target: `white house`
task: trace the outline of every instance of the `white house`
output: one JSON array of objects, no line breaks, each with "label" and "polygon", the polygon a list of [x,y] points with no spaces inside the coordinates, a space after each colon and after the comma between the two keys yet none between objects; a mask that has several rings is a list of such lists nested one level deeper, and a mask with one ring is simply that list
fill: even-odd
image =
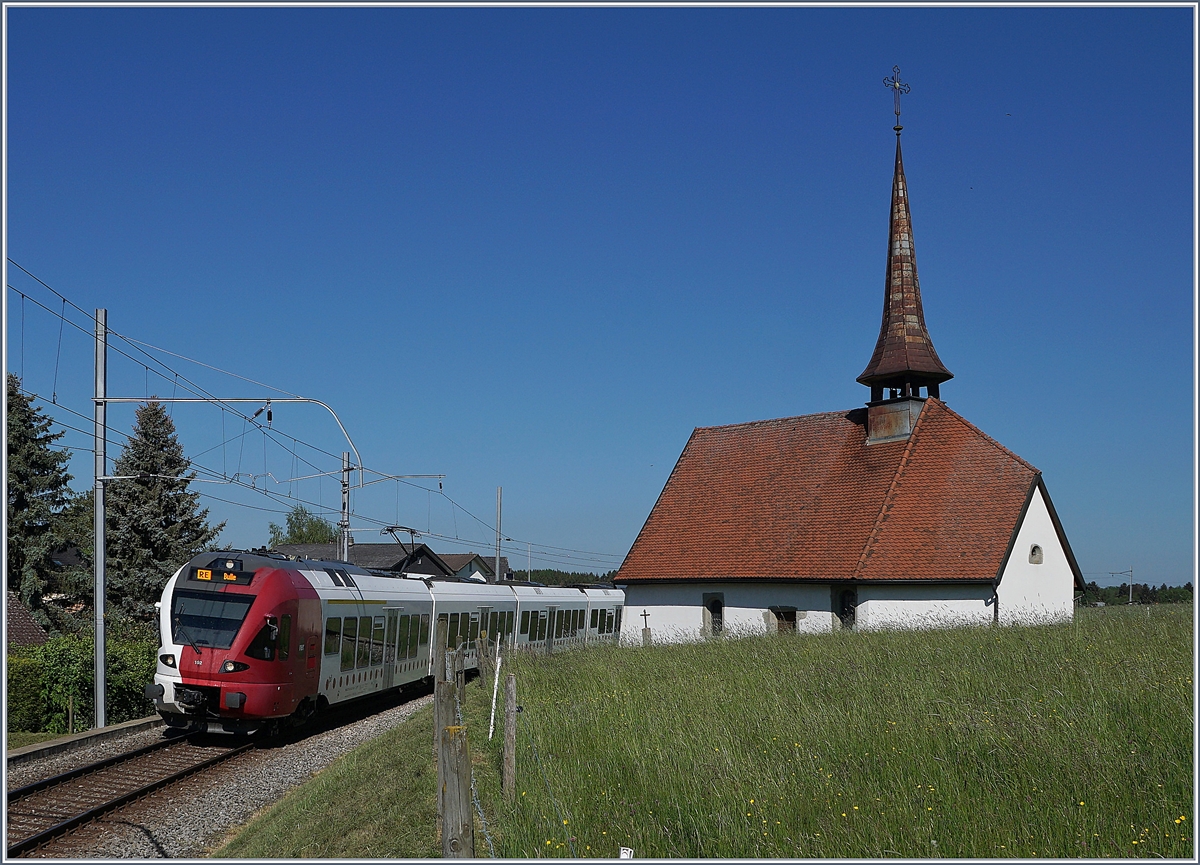
[{"label": "white house", "polygon": [[[772,630],[827,631],[839,626],[866,629],[1029,623],[1070,619],[1075,591],[1084,589],[1083,579],[1039,471],[950,409],[940,398],[940,385],[953,377],[937,356],[924,322],[898,131],[883,318],[872,360],[857,380],[872,389],[867,408],[695,429],[614,582],[625,589],[628,622],[644,621],[655,640],[693,639],[717,633]],[[626,628],[625,640],[640,640],[639,627]]]}]

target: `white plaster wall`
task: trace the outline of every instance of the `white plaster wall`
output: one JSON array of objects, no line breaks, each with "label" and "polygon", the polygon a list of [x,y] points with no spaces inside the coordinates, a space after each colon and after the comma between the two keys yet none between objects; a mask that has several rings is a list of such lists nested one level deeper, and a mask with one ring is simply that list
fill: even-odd
[{"label": "white plaster wall", "polygon": [[993,590],[990,584],[939,584],[877,585],[859,584],[856,617],[856,628],[864,630],[946,627],[992,624],[994,615],[991,601]]},{"label": "white plaster wall", "polygon": [[[689,582],[681,584],[632,584],[625,586],[626,606],[622,627],[622,643],[636,645],[641,643],[644,623],[648,622],[654,642],[678,642],[703,638],[704,615],[703,596],[709,593],[722,593],[724,597],[724,627],[727,635],[773,632],[777,627],[769,606],[793,606],[797,608],[797,632],[829,632],[832,627],[831,598],[829,584],[806,584],[735,582]],[[648,619],[643,619],[642,612],[648,613]]]},{"label": "white plaster wall", "polygon": [[[1070,620],[1073,614],[1074,578],[1064,549],[1059,540],[1040,489],[1034,493],[997,590],[999,601],[999,623],[1004,624],[1031,624]],[[1029,563],[1030,549],[1034,543],[1042,547],[1043,564]]]}]

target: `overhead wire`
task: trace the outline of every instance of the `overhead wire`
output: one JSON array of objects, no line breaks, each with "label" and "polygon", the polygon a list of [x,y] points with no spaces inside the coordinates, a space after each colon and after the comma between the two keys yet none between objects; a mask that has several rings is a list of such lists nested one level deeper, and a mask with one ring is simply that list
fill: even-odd
[{"label": "overhead wire", "polygon": [[[233,441],[224,437],[224,414],[226,410],[244,420],[243,431],[238,437],[243,449],[247,422],[264,433],[264,472],[267,460],[266,447],[268,437],[283,449],[283,444],[275,438],[278,431],[261,426],[251,417],[182,374],[165,362],[146,351],[142,346],[247,382],[298,398],[303,398],[288,391],[238,374],[108,329],[109,335],[123,341],[135,351],[171,374],[172,378],[114,345],[108,346],[119,355],[144,368],[147,376],[152,372],[173,384],[173,397],[178,391],[182,379],[184,391],[222,408],[222,443],[200,453],[200,456]],[[8,261],[60,299],[63,304],[62,312],[57,312],[9,283],[7,287],[22,297],[22,373],[23,368],[24,302],[27,298],[37,306],[60,319],[59,350],[61,354],[61,336],[63,325],[68,323],[91,338],[94,334],[66,316],[66,309],[68,305],[95,323],[95,316],[76,304],[37,276],[9,257]],[[566,563],[610,564],[624,558],[618,555],[555,546],[516,539],[509,540],[528,545],[526,553],[535,548],[539,551],[539,560]],[[455,512],[459,509],[490,532],[496,528],[456,501],[439,486],[438,490],[401,478],[393,478],[399,483],[424,490],[430,495],[436,491],[451,504],[455,528],[455,537],[426,532],[429,536],[462,544],[485,544],[489,542],[465,540],[459,537]],[[295,451],[296,445],[302,445],[320,454],[336,459],[340,456],[293,435],[287,435],[292,441],[293,466],[298,461],[319,472],[321,468]],[[227,466],[223,466],[221,473],[188,459],[189,468],[223,478],[227,477]],[[274,494],[253,486],[230,481],[235,484],[269,496]],[[383,526],[386,522],[356,514],[357,519],[365,519]],[[357,469],[385,476],[385,473],[359,465]],[[56,386],[58,362],[56,357],[55,387],[51,402],[56,405]],[[64,406],[58,406],[86,419],[91,419]],[[234,477],[241,476],[241,452],[238,470]],[[324,509],[324,504],[307,502],[320,509]],[[289,490],[288,498],[300,502]],[[508,548],[508,552],[519,553],[517,548]]]},{"label": "overhead wire", "polygon": [[[108,327],[107,334],[128,343],[137,352],[172,374],[173,379],[156,369],[152,369],[145,362],[110,344],[109,349],[154,373],[166,381],[172,381],[174,396],[182,379],[185,392],[226,408],[232,413],[249,421],[254,421],[251,417],[210,392],[202,386],[192,381],[164,362],[145,351],[133,340]],[[12,285],[7,283],[8,288],[29,299],[34,304],[90,337],[95,337],[93,333],[65,316],[65,312],[59,313]],[[95,316],[87,312],[10,258],[7,260],[64,301],[64,311],[68,304],[95,323]],[[297,437],[292,437],[294,441],[332,458],[339,459],[338,455]],[[209,367],[219,372],[237,377],[234,373],[214,367]],[[263,384],[262,386],[285,393],[282,389]],[[317,468],[314,464],[308,463],[312,468]]]}]

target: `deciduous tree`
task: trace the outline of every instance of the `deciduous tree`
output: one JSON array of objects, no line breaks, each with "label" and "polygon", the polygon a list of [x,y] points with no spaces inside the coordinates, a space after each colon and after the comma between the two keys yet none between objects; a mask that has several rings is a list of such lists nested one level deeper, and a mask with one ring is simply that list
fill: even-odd
[{"label": "deciduous tree", "polygon": [[297,504],[286,516],[286,529],[274,523],[268,525],[270,535],[269,546],[274,547],[282,544],[331,543],[337,540],[337,533],[333,525],[313,513],[301,504]]}]

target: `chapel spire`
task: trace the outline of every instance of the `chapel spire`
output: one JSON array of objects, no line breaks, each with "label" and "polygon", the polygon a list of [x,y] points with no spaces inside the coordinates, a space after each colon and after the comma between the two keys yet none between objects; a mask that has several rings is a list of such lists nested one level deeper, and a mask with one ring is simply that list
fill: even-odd
[{"label": "chapel spire", "polygon": [[884,304],[880,333],[870,362],[856,380],[871,387],[872,403],[885,399],[885,389],[892,389],[894,397],[919,396],[920,387],[926,387],[930,396],[939,397],[939,384],[954,377],[939,359],[925,325],[914,251],[906,182],[904,174],[900,142],[900,94],[909,92],[909,85],[899,81],[899,67],[894,67],[895,77],[883,82],[894,91],[897,141],[892,194]]}]

